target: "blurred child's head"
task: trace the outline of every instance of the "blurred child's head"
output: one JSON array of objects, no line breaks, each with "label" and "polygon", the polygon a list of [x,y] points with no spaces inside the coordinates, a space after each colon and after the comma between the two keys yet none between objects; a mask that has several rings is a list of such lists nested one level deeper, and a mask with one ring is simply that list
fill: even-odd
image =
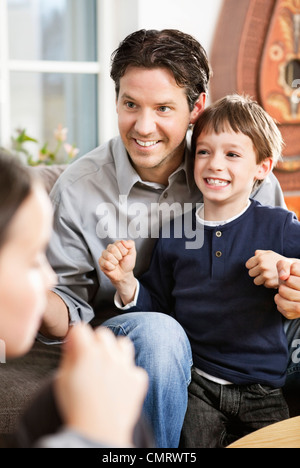
[{"label": "blurred child's head", "polygon": [[[247,97],[235,94],[224,97],[207,108],[199,117],[194,127],[192,141],[193,154],[195,154],[196,144],[197,140],[201,133],[206,133],[213,132],[219,134],[225,131],[231,130],[236,133],[241,133],[249,137],[252,141],[257,157],[257,163],[260,163],[269,158],[273,161],[273,169],[281,158],[283,145],[282,135],[274,121],[264,109],[254,101]],[[257,186],[263,181],[257,181]]]},{"label": "blurred child's head", "polygon": [[48,197],[40,182],[32,178],[28,170],[12,156],[0,151],[0,336],[1,344],[5,346],[7,356],[18,356],[28,351],[34,340],[39,327],[46,304],[46,296],[48,289],[54,285],[55,277],[46,259],[45,252],[50,237],[52,224],[52,208]]}]

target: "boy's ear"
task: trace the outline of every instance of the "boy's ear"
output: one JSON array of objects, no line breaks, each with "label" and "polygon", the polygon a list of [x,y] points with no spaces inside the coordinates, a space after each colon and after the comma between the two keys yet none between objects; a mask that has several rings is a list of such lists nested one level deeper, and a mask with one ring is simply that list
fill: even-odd
[{"label": "boy's ear", "polygon": [[258,165],[257,175],[256,176],[256,180],[264,180],[272,170],[273,168],[273,160],[270,158],[266,158],[262,163]]},{"label": "boy's ear", "polygon": [[194,124],[202,112],[204,111],[206,102],[207,95],[205,93],[201,93],[198,99],[195,104],[194,108],[191,113],[190,124]]}]

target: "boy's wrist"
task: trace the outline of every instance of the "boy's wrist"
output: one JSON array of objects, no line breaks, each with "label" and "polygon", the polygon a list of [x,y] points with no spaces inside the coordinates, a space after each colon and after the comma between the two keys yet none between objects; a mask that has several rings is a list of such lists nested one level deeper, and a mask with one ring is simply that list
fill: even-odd
[{"label": "boy's wrist", "polygon": [[124,277],[124,279],[115,283],[114,284],[122,301],[123,304],[126,305],[134,300],[135,294],[137,287],[137,281],[132,272]]}]

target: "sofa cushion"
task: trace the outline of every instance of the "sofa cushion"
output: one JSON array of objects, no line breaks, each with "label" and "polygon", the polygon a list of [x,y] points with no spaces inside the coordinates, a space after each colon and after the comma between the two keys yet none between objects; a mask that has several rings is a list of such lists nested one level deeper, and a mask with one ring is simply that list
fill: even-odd
[{"label": "sofa cushion", "polygon": [[51,190],[57,179],[64,170],[66,169],[67,165],[58,165],[44,166],[40,165],[42,166],[34,166],[29,169],[33,170],[36,175],[42,180],[48,193],[50,193]]},{"label": "sofa cushion", "polygon": [[57,367],[60,360],[61,350],[59,345],[48,346],[38,341],[36,341],[30,351],[24,356],[12,359],[8,359],[6,363],[0,363],[0,439],[2,434],[12,433],[15,429],[19,419],[33,398],[35,394],[54,371]]}]

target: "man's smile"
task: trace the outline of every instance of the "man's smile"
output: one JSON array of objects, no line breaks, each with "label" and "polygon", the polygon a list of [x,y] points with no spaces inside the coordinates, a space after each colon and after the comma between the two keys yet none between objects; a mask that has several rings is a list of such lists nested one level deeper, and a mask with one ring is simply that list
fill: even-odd
[{"label": "man's smile", "polygon": [[155,146],[158,142],[159,144],[159,140],[151,141],[145,141],[137,139],[135,139],[136,143],[140,146],[144,147],[148,147]]}]

